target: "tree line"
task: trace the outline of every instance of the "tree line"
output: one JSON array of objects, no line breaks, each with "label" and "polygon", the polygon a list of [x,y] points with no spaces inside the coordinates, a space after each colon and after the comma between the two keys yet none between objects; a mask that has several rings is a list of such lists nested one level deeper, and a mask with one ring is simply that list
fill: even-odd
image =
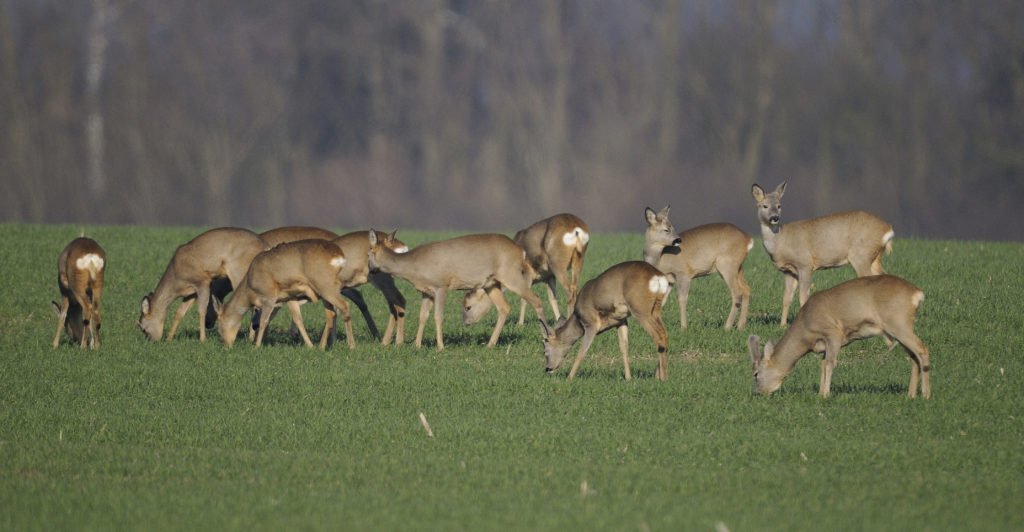
[{"label": "tree line", "polygon": [[724,219],[756,232],[751,185],[790,181],[784,218],[795,219],[855,208],[869,209],[895,225],[898,237],[1021,239],[1024,218],[1015,212],[1024,195],[1024,7],[1019,1],[689,0],[328,0],[195,2],[186,0],[0,0],[0,219],[16,221],[271,226],[302,223],[333,227],[513,230],[560,211],[575,212],[597,230],[639,231],[643,207],[670,204],[677,227]]}]

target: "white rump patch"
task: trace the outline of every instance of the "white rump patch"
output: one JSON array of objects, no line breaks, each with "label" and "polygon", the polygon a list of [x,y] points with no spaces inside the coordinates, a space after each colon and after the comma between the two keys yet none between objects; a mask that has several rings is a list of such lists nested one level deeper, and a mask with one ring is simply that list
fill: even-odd
[{"label": "white rump patch", "polygon": [[98,255],[93,253],[88,253],[77,259],[76,265],[79,270],[87,270],[98,271],[104,268],[104,259]]},{"label": "white rump patch", "polygon": [[882,243],[883,247],[885,245],[894,238],[894,232],[895,231],[891,230],[884,235],[883,234]]},{"label": "white rump patch", "polygon": [[330,265],[333,267],[339,267],[339,268],[345,264],[346,260],[343,256],[337,256],[330,261]]},{"label": "white rump patch", "polygon": [[652,277],[649,281],[649,290],[653,293],[667,294],[670,285],[668,279],[663,275],[657,275]]},{"label": "white rump patch", "polygon": [[402,254],[407,253],[410,249],[406,246],[404,245],[394,249],[393,251],[398,254]]},{"label": "white rump patch", "polygon": [[919,290],[912,297],[911,301],[915,308],[919,307],[923,301],[925,297],[924,292]]},{"label": "white rump patch", "polygon": [[569,247],[574,247],[579,243],[585,245],[589,242],[589,234],[580,227],[576,227],[570,232],[564,233],[562,240],[565,245]]},{"label": "white rump patch", "polygon": [[753,247],[754,243],[753,239],[751,239],[748,243],[747,249],[748,253],[750,252]]}]

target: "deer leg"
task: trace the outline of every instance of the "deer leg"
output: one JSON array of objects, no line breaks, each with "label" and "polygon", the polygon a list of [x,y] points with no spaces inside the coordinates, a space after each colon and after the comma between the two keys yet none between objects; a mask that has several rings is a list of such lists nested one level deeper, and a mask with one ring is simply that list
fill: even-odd
[{"label": "deer leg", "polygon": [[631,374],[628,356],[628,329],[627,324],[624,322],[617,327],[618,342],[620,351],[624,365],[624,374],[626,382],[631,380]]},{"label": "deer leg", "polygon": [[928,349],[910,327],[901,327],[899,331],[889,333],[903,346],[912,362],[911,377],[908,393],[909,398],[917,397],[917,387],[920,380],[922,398],[930,399],[930,354]]},{"label": "deer leg", "polygon": [[199,317],[199,338],[200,342],[205,342],[206,336],[206,316],[207,308],[210,302],[210,281],[202,281],[197,290],[196,298],[197,310]]},{"label": "deer leg", "polygon": [[269,303],[259,306],[260,310],[259,328],[256,336],[255,343],[255,347],[261,347],[266,330],[269,323],[271,314],[274,307],[274,303]]},{"label": "deer leg", "polygon": [[525,322],[525,314],[527,306],[527,302],[524,298],[520,298],[520,310],[518,322],[517,321],[518,325],[523,325]]},{"label": "deer leg", "polygon": [[394,284],[393,276],[379,272],[374,272],[369,275],[370,282],[382,292],[389,306],[389,320],[382,341],[382,345],[390,345],[393,330],[395,332],[395,345],[404,343],[405,312],[406,302],[404,297]]},{"label": "deer leg", "polygon": [[657,309],[648,317],[634,316],[647,333],[649,334],[656,344],[659,357],[658,366],[655,377],[659,380],[667,380],[667,347],[668,335],[661,316],[660,307],[656,307]]},{"label": "deer leg", "polygon": [[53,343],[54,348],[58,347],[62,332],[64,330],[70,303],[68,297],[62,294],[61,301],[59,305],[54,301],[54,305],[58,318],[56,334]]},{"label": "deer leg", "polygon": [[497,342],[506,319],[511,310],[510,306],[502,293],[500,285],[495,285],[487,290],[487,294],[497,310],[498,317],[494,329],[487,345],[489,347],[495,346]]},{"label": "deer leg", "polygon": [[[307,347],[312,347],[313,345],[305,328],[301,312],[301,303],[296,300],[292,300],[285,303],[290,315],[292,323]],[[269,324],[273,311],[267,313],[268,317],[264,320],[261,312],[260,322],[260,338],[263,335],[264,323]]]},{"label": "deer leg", "polygon": [[750,286],[746,281],[740,268],[737,273],[734,281],[737,286],[740,299],[740,313],[737,325],[737,330],[741,330],[745,328],[747,318],[751,292]]},{"label": "deer leg", "polygon": [[798,271],[799,295],[799,299],[800,307],[802,307],[808,298],[809,298],[813,283],[812,274],[812,270],[808,269]]},{"label": "deer leg", "polygon": [[822,362],[822,368],[819,392],[822,397],[829,397],[833,370],[836,364],[841,343],[835,339],[830,338],[826,340],[826,350]]},{"label": "deer leg", "polygon": [[567,380],[572,380],[575,376],[582,361],[590,347],[596,336],[597,327],[586,328],[581,344],[581,345]]},{"label": "deer leg", "polygon": [[184,297],[181,303],[176,310],[173,322],[166,338],[168,341],[172,340],[179,325],[187,312],[196,301],[196,294],[191,294],[191,295]]},{"label": "deer leg", "polygon": [[437,341],[437,351],[443,350],[442,328],[447,290],[444,288],[435,289],[434,298],[434,315],[435,329]]},{"label": "deer leg", "polygon": [[420,348],[422,344],[422,339],[427,319],[428,319],[431,309],[434,304],[433,297],[425,293],[424,293],[421,300],[421,306],[419,315],[419,319],[416,337],[414,343],[415,348]]},{"label": "deer leg", "polygon": [[381,341],[382,337],[368,308],[363,297],[359,291],[353,288],[343,288],[340,293],[350,300],[354,303],[363,316],[372,335],[377,341]]},{"label": "deer leg", "polygon": [[90,322],[90,335],[91,333],[90,347],[94,349],[98,349],[100,345],[99,332],[101,326],[100,315],[100,305],[102,290],[102,276],[97,283],[93,286],[90,301],[92,309],[92,316]]},{"label": "deer leg", "polygon": [[784,272],[784,283],[783,304],[781,322],[781,326],[785,327],[788,319],[789,310],[794,294],[796,290],[798,281],[796,276],[790,273]]},{"label": "deer leg", "polygon": [[[688,327],[687,312],[688,297],[690,284],[692,279],[685,275],[676,275],[677,284],[676,282],[677,297],[679,305],[680,319],[680,330],[684,330]],[[662,301],[662,307],[664,303],[669,298],[664,298]]]},{"label": "deer leg", "polygon": [[[345,325],[346,342],[350,350],[355,348],[354,334],[350,310],[348,303],[344,300],[334,294],[324,296],[325,308],[328,303],[332,306],[329,324],[333,330],[336,319],[336,315],[340,314]],[[327,324],[325,324],[325,334],[321,337],[320,348],[325,350],[328,336]]]},{"label": "deer leg", "polygon": [[553,272],[553,276],[546,281],[549,301],[552,308],[556,321],[561,318],[557,296],[556,283],[561,284],[567,295],[567,300],[571,281],[566,270]]}]

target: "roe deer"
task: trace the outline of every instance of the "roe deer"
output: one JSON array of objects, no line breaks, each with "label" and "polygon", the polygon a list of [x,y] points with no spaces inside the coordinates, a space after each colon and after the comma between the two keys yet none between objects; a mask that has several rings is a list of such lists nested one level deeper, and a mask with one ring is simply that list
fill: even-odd
[{"label": "roe deer", "polygon": [[504,287],[528,301],[543,322],[544,314],[540,299],[529,289],[535,274],[526,259],[524,250],[507,236],[496,234],[476,234],[423,244],[403,253],[398,253],[388,248],[372,229],[368,234],[369,249],[368,258],[370,268],[407,279],[422,295],[415,347],[420,348],[427,319],[433,306],[438,351],[443,349],[442,325],[446,295],[449,290],[484,290],[498,310],[498,319],[487,346],[494,347],[511,308],[501,292]]},{"label": "roe deer", "polygon": [[[547,288],[548,298],[556,320],[561,318],[556,292],[556,281],[562,284],[567,296],[567,316],[573,312],[584,259],[590,236],[588,227],[581,219],[572,214],[562,213],[540,221],[516,233],[513,240],[525,250],[527,259],[536,273],[533,283],[544,282]],[[491,307],[490,301],[484,291],[467,292],[464,308],[473,310],[464,314],[463,323],[469,325],[479,320]],[[518,324],[524,324],[527,303],[522,299]]]},{"label": "roe deer", "polygon": [[[342,249],[347,261],[341,275],[344,288],[340,292],[355,304],[363,316],[372,335],[384,345],[390,345],[393,334],[396,344],[404,343],[405,299],[395,285],[394,280],[389,274],[370,270],[367,261],[368,249],[368,231],[351,232],[341,236],[327,230],[315,227],[282,227],[265,232],[260,235],[270,248],[282,243],[306,239],[320,239],[332,241]],[[383,339],[368,308],[362,295],[355,287],[369,282],[381,291],[389,307],[389,318]],[[408,247],[394,236],[378,231],[377,237],[385,240],[385,245],[399,253],[408,251]],[[295,312],[299,302],[293,302],[288,305],[291,312]]]},{"label": "roe deer", "polygon": [[204,232],[177,249],[171,259],[155,290],[143,298],[141,304],[141,315],[137,324],[150,341],[158,341],[162,338],[167,309],[175,299],[184,298],[178,308],[166,339],[172,339],[184,315],[194,303],[198,303],[200,341],[206,341],[206,314],[211,302],[211,281],[226,278],[231,287],[237,287],[245,274],[253,257],[267,248],[266,243],[254,232],[239,228],[217,228]]},{"label": "roe deer", "polygon": [[61,303],[53,302],[58,318],[57,330],[53,343],[54,348],[58,347],[62,330],[66,329],[74,342],[85,348],[88,340],[89,347],[94,349],[99,347],[100,307],[106,261],[104,250],[91,238],[79,237],[70,242],[62,251],[58,260],[58,283],[61,296]]},{"label": "roe deer", "polygon": [[582,336],[582,342],[568,378],[574,379],[581,362],[598,333],[617,326],[619,345],[624,364],[625,380],[632,380],[628,357],[628,339],[627,318],[632,314],[656,343],[659,359],[655,377],[660,380],[667,380],[667,333],[661,317],[662,305],[669,288],[668,277],[647,262],[631,261],[613,266],[597,277],[585,283],[580,292],[573,313],[551,328],[542,321],[544,354],[546,359],[546,371],[551,373],[557,370],[571,346]]},{"label": "roe deer", "polygon": [[819,392],[822,397],[829,397],[833,370],[841,347],[856,340],[882,335],[888,340],[895,339],[905,348],[912,363],[908,397],[915,398],[920,375],[922,397],[930,398],[930,374],[929,351],[913,331],[915,316],[925,294],[911,283],[890,274],[856,278],[814,294],[807,301],[777,344],[768,340],[761,351],[759,336],[751,335],[748,339],[748,346],[752,359],[756,392],[767,395],[778,389],[797,361],[811,351],[823,354]]},{"label": "roe deer", "polygon": [[[341,312],[349,340],[349,346],[353,347],[351,324],[348,305],[340,296],[342,285],[339,275],[347,260],[339,247],[325,240],[312,239],[281,244],[256,256],[252,261],[244,278],[224,307],[217,327],[224,345],[233,346],[243,315],[251,308],[260,309],[259,326],[255,341],[257,347],[261,346],[272,311],[279,304],[301,299],[316,301],[323,298],[326,318],[324,332],[320,341],[320,348],[324,349],[337,312]],[[299,313],[293,313],[292,318],[306,345],[312,347]]]},{"label": "roe deer", "polygon": [[784,274],[785,281],[781,325],[785,326],[794,292],[799,284],[799,302],[802,307],[811,292],[813,271],[851,264],[858,277],[885,274],[880,261],[884,253],[891,253],[894,233],[892,226],[875,215],[865,211],[849,211],[780,225],[781,201],[786,185],[784,181],[769,195],[756,183],[752,187],[752,195],[758,204],[758,214],[764,246],[775,267]]},{"label": "roe deer", "polygon": [[[753,238],[731,223],[711,223],[695,227],[677,234],[668,218],[669,206],[656,213],[649,207],[645,209],[645,216],[648,226],[645,234],[644,261],[653,265],[677,283],[677,294],[680,310],[680,329],[687,329],[687,302],[691,280],[717,271],[727,285],[731,294],[730,311],[723,327],[729,330],[736,322],[737,329],[744,329],[746,321],[751,291],[743,275],[742,265],[753,244]],[[738,309],[739,319],[735,321]]]}]

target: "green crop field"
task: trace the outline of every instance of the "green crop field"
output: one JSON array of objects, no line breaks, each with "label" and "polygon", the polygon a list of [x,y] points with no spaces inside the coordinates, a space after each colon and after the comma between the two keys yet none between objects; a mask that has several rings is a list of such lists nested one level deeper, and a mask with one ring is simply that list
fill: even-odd
[{"label": "green crop field", "polygon": [[[680,331],[674,292],[664,312],[669,336],[669,380],[656,382],[654,344],[638,326],[629,329],[634,380],[625,382],[614,331],[599,336],[574,381],[566,381],[570,361],[554,376],[543,373],[539,325],[532,319],[521,327],[511,318],[496,348],[484,348],[496,315],[468,328],[460,324],[460,293],[449,296],[444,327],[446,348],[439,353],[429,332],[423,350],[412,347],[420,298],[406,281],[397,281],[410,303],[404,346],[375,345],[361,316],[354,314],[356,350],[337,342],[325,351],[307,349],[288,335],[286,313],[279,314],[262,349],[243,339],[227,350],[214,332],[200,344],[195,311],[190,312],[173,342],[148,343],[135,325],[141,297],[154,288],[175,248],[200,232],[199,228],[84,227],[108,252],[100,350],[79,350],[67,338],[54,350],[57,255],[83,227],[1,224],[0,234],[0,448],[0,530],[122,529],[545,530],[1024,530],[1024,332],[1024,244],[897,239],[883,266],[925,290],[916,330],[932,352],[932,399],[907,399],[910,364],[899,347],[892,351],[878,338],[850,344],[841,353],[828,400],[818,396],[819,359],[807,355],[773,397],[754,396],[747,335],[778,338],[782,282],[758,241],[743,268],[753,293],[747,330],[722,331],[729,304],[728,290],[716,275],[692,283],[688,330]],[[641,254],[642,233],[593,236],[584,267],[584,279]],[[854,271],[848,267],[815,273],[818,290],[850,278]],[[380,326],[386,322],[384,299],[369,285],[361,288]],[[323,324],[323,306],[307,304],[303,311],[314,342]],[[453,234],[399,231],[410,246]],[[433,431],[431,438],[420,421],[421,412]]]}]

